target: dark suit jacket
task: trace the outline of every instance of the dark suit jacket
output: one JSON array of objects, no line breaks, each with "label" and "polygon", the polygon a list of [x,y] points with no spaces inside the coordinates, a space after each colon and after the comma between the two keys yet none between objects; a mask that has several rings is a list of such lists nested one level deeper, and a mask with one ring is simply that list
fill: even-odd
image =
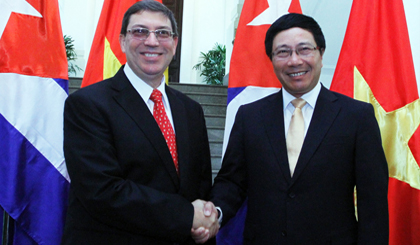
[{"label": "dark suit jacket", "polygon": [[[224,158],[222,167],[215,181],[211,196],[212,201],[222,209],[224,217],[223,225],[234,215],[247,195],[248,209],[244,232],[244,244],[388,244],[388,212],[387,197],[388,169],[382,146],[379,128],[371,105],[322,88],[302,148],[293,177],[290,174],[286,146],[283,113],[283,100],[280,92],[253,103],[241,107],[238,111]],[[357,204],[359,221],[356,220],[353,200],[354,186],[357,186]]]},{"label": "dark suit jacket", "polygon": [[64,115],[64,153],[71,182],[68,212],[62,244],[171,244],[175,243],[194,244],[190,236],[194,212],[191,202],[198,198],[206,199],[210,190],[212,181],[210,156],[208,139],[203,111],[200,105],[174,89],[166,87],[166,91],[171,107],[175,128],[179,162],[179,178],[177,174],[167,144],[153,116],[140,96],[135,90],[121,68],[114,77],[82,89],[70,95],[66,101]]}]

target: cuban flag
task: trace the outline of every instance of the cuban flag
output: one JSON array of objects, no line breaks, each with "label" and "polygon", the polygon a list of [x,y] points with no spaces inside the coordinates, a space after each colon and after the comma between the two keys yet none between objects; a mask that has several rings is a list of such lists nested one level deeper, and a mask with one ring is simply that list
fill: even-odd
[{"label": "cuban flag", "polygon": [[[239,22],[231,59],[228,89],[228,100],[223,147],[223,153],[225,152],[237,111],[241,105],[253,102],[276,92],[281,88],[281,84],[274,73],[270,59],[266,56],[264,42],[266,33],[271,24],[281,16],[288,13],[302,13],[301,6],[299,0],[245,0]],[[242,244],[242,236],[247,208],[246,201],[235,217],[228,222],[220,231],[217,236],[217,244]]]},{"label": "cuban flag", "polygon": [[59,244],[64,224],[69,184],[70,180],[66,168],[63,151],[63,118],[64,102],[68,94],[68,85],[67,62],[57,0],[0,0],[0,205],[10,216],[14,221],[14,236],[9,238],[12,244]]}]

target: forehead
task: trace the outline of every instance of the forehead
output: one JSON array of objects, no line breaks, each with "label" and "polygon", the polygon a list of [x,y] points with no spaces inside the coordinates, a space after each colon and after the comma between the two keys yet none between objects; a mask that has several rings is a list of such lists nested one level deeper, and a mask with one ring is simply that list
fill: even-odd
[{"label": "forehead", "polygon": [[146,11],[142,11],[134,14],[130,16],[129,22],[128,25],[129,28],[134,26],[143,27],[150,28],[148,29],[161,28],[172,29],[171,27],[171,23],[168,17],[163,14],[164,13],[158,12]]},{"label": "forehead", "polygon": [[273,47],[283,46],[293,46],[305,43],[316,45],[314,38],[312,33],[304,29],[298,27],[294,27],[280,32],[274,37],[273,43]]}]

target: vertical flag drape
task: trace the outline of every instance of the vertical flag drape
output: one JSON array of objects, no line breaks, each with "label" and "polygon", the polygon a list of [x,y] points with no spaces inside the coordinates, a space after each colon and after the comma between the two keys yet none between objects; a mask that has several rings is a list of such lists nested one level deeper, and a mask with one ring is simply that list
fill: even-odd
[{"label": "vertical flag drape", "polygon": [[420,103],[404,7],[402,0],[385,1],[377,0],[370,1],[354,0],[345,37],[331,86],[331,90],[337,91],[360,100],[372,103],[380,128],[385,152],[389,167],[389,190],[390,244],[420,244],[420,132],[419,128],[420,120]]},{"label": "vertical flag drape", "polygon": [[[266,56],[264,42],[266,32],[272,23],[281,16],[289,12],[302,13],[301,6],[299,0],[287,0],[283,1],[273,0],[245,0],[242,10],[234,43],[230,69],[228,89],[228,100],[223,148],[224,153],[229,139],[230,132],[238,109],[241,105],[255,101],[276,92],[280,89],[281,85],[274,73],[270,59]],[[247,207],[246,201],[237,214],[226,226],[222,228],[217,236],[217,244],[242,244],[242,236]]]},{"label": "vertical flag drape", "polygon": [[69,181],[62,148],[63,144],[63,116],[64,102],[67,97],[68,85],[67,62],[57,0],[0,0],[0,187],[0,205],[10,216],[14,221],[14,237],[9,238],[13,244],[59,244],[64,224],[66,210]]},{"label": "vertical flag drape", "polygon": [[[119,37],[122,21],[124,14],[129,7],[140,0],[127,0],[123,1],[105,0],[102,9],[91,48],[84,76],[82,82],[82,87],[84,87],[111,77],[115,75],[115,74],[122,65],[126,63],[125,55],[121,50],[119,42]],[[162,3],[162,0],[157,1]]]}]

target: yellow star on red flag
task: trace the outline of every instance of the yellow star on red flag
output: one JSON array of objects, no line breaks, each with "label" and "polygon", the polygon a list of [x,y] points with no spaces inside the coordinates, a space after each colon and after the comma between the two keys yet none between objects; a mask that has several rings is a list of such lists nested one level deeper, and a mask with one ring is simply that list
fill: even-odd
[{"label": "yellow star on red flag", "polygon": [[390,112],[386,112],[376,98],[363,76],[355,66],[354,71],[354,98],[363,101],[370,103],[374,106],[375,114],[380,128],[383,145],[389,168],[389,176],[407,183],[412,187],[420,190],[420,168],[413,155],[409,147],[408,142],[420,125],[420,98],[402,107]]}]

